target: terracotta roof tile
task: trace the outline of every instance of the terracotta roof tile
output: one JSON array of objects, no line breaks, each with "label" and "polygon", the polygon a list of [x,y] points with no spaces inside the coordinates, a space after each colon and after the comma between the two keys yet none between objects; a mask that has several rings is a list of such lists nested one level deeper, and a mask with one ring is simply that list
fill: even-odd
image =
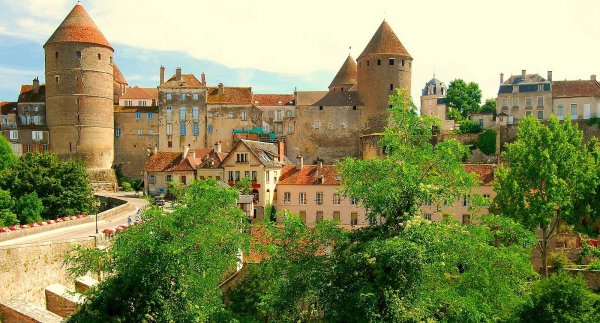
[{"label": "terracotta roof tile", "polygon": [[350,88],[357,83],[357,65],[355,60],[349,55],[336,75],[331,83],[329,87],[330,89],[335,86],[339,87],[344,86]]},{"label": "terracotta roof tile", "polygon": [[17,102],[0,102],[0,114],[5,115],[12,114],[16,113]]},{"label": "terracotta roof tile", "polygon": [[37,94],[33,93],[33,86],[31,85],[22,85],[20,91],[18,102],[45,102],[45,85],[40,85],[39,90]]},{"label": "terracotta roof tile", "polygon": [[[192,171],[198,168],[219,168],[223,159],[221,154],[216,154],[213,148],[209,148],[205,149],[194,149],[190,150],[187,157],[183,159],[183,152],[158,152],[150,156],[147,161],[144,168],[146,171],[159,172],[186,171]],[[215,163],[211,166],[203,165],[203,161],[206,156],[214,159]],[[191,157],[193,152],[193,157]]]},{"label": "terracotta roof tile", "polygon": [[122,73],[118,67],[116,63],[113,62],[113,78],[115,82],[122,84],[128,84]]},{"label": "terracotta roof tile", "polygon": [[204,88],[205,86],[192,74],[181,74],[181,81],[176,81],[176,75],[174,75],[170,78],[164,83],[159,86],[162,88],[182,88],[180,87],[189,88]]},{"label": "terracotta roof tile", "polygon": [[[278,185],[339,185],[340,183],[336,169],[334,165],[323,165],[320,171],[318,165],[304,165],[301,170],[294,165],[287,165],[282,168]],[[323,184],[318,183],[319,177],[324,180]]]},{"label": "terracotta roof tile", "polygon": [[554,81],[552,84],[552,94],[553,98],[562,98],[585,97],[600,97],[600,83],[594,80],[576,80],[572,81]]},{"label": "terracotta roof tile", "polygon": [[146,88],[146,89],[138,87],[139,86],[135,86],[133,87],[128,87],[124,95],[119,98],[122,99],[143,99],[148,100],[152,99],[157,100],[158,98],[158,93],[157,89],[153,89],[156,90],[157,91],[151,91],[152,89],[150,89]]},{"label": "terracotta roof tile", "polygon": [[224,87],[223,93],[219,93],[219,87],[209,87],[207,90],[207,104],[232,104],[249,105],[253,104],[253,97],[251,87]]},{"label": "terracotta roof tile", "polygon": [[467,172],[477,174],[480,181],[481,181],[481,185],[487,186],[491,185],[494,179],[494,171],[497,166],[494,164],[462,164]]},{"label": "terracotta roof tile", "polygon": [[111,45],[98,28],[81,4],[77,3],[74,7],[55,31],[45,44],[44,47],[50,43],[65,42],[78,42],[95,44],[107,47],[113,49]]},{"label": "terracotta roof tile", "polygon": [[253,102],[257,107],[266,106],[293,106],[295,103],[295,94],[254,94],[253,98]]},{"label": "terracotta roof tile", "polygon": [[160,151],[148,157],[143,170],[147,171],[162,172],[177,164],[181,159],[181,152],[160,152]]},{"label": "terracotta roof tile", "polygon": [[378,29],[375,33],[370,41],[359,57],[359,59],[364,56],[368,55],[377,54],[391,54],[404,56],[412,59],[412,58],[387,22],[384,20]]}]

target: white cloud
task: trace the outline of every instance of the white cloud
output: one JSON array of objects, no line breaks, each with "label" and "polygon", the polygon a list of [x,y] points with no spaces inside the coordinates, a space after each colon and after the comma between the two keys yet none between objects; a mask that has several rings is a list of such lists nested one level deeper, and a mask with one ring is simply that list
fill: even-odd
[{"label": "white cloud", "polygon": [[[98,1],[82,1],[97,24],[111,42],[149,49],[182,51],[200,59],[207,59],[232,68],[250,68],[279,73],[292,73],[303,76],[319,70],[331,71],[332,78],[347,55],[349,45],[356,59],[385,16],[415,60],[412,86],[415,97],[435,70],[437,77],[448,83],[456,78],[479,82],[484,92],[484,97],[496,96],[499,73],[518,74],[522,68],[545,75],[548,69],[554,70],[555,78],[586,78],[599,72],[600,34],[596,18],[600,16],[600,8],[594,0],[564,2],[539,0],[472,1],[466,0],[446,1],[442,0],[416,1],[373,0],[359,5],[345,1],[303,0],[220,1],[146,0],[142,2],[126,0]],[[3,31],[44,42],[69,11],[74,1],[64,0],[6,0],[7,13],[0,17],[11,28]],[[143,57],[149,64],[160,65],[151,57]],[[242,73],[239,81],[247,80],[249,76]]]}]

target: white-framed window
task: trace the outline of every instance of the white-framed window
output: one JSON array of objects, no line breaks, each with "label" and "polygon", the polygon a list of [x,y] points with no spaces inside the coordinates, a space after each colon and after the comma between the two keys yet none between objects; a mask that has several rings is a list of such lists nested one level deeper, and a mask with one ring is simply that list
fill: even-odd
[{"label": "white-framed window", "polygon": [[270,183],[270,171],[266,171],[266,183]]},{"label": "white-framed window", "polygon": [[32,131],[32,140],[37,141],[43,140],[43,132],[41,131]]},{"label": "white-framed window", "polygon": [[543,110],[539,110],[538,112],[537,110],[537,117],[539,120],[543,120],[544,118],[544,112]]},{"label": "white-framed window", "polygon": [[538,91],[540,92],[544,91],[544,85],[543,84],[539,84],[538,87]]},{"label": "white-framed window", "polygon": [[16,130],[10,130],[9,133],[9,139],[12,140],[17,140],[18,138],[18,131]]},{"label": "white-framed window", "polygon": [[170,136],[171,135],[173,134],[172,125],[171,123],[167,123],[166,126],[166,134]]},{"label": "white-framed window", "polygon": [[275,111],[270,110],[268,114],[270,119],[274,119],[275,115]]},{"label": "white-framed window", "polygon": [[463,195],[463,206],[469,206],[470,204],[470,195]]},{"label": "white-framed window", "polygon": [[140,112],[136,112],[135,114],[135,118],[136,122],[137,120],[141,120],[142,114]]},{"label": "white-framed window", "polygon": [[198,135],[199,137],[199,125],[198,123],[194,123],[193,126],[193,136],[197,137]]},{"label": "white-framed window", "polygon": [[172,98],[172,94],[170,93],[166,93],[166,98],[167,100],[171,100]]},{"label": "white-framed window", "polygon": [[185,121],[186,119],[186,110],[185,106],[181,106],[179,109],[179,113],[180,121]]},{"label": "white-framed window", "polygon": [[570,106],[571,108],[571,112],[570,110],[571,115],[571,119],[575,120],[576,119],[578,118],[578,109],[577,104],[571,104]]},{"label": "white-framed window", "polygon": [[304,205],[306,205],[306,193],[304,192],[300,192],[299,195],[299,204]]},{"label": "white-framed window", "polygon": [[519,106],[519,98],[513,98],[512,100],[512,104],[513,108],[515,108]]},{"label": "white-framed window", "polygon": [[29,153],[30,151],[31,153],[31,146],[32,145],[28,144],[24,146],[26,147],[25,152]]},{"label": "white-framed window", "polygon": [[149,180],[149,184],[156,184],[156,175],[150,175]]},{"label": "white-framed window", "polygon": [[[239,163],[248,163],[248,153],[237,153],[236,156],[236,162]],[[267,171],[267,176],[269,173],[269,171]]]},{"label": "white-framed window", "polygon": [[199,96],[198,93],[194,93],[193,96],[193,100],[198,100]]},{"label": "white-framed window", "polygon": [[197,107],[193,107],[192,110],[192,116],[194,121],[197,122],[198,122],[199,118],[199,108]]},{"label": "white-framed window", "polygon": [[187,129],[186,124],[182,123],[184,124],[180,124],[180,135],[182,136],[186,136],[187,132]]},{"label": "white-framed window", "polygon": [[228,112],[227,115],[228,120],[229,119],[233,119],[233,114],[234,116],[233,112]]},{"label": "white-framed window", "polygon": [[528,97],[526,98],[525,99],[525,107],[527,108],[531,108],[532,106],[532,98]]},{"label": "white-framed window", "polygon": [[285,115],[288,119],[289,118],[293,117],[293,113],[292,110],[286,110]]},{"label": "white-framed window", "polygon": [[120,137],[122,133],[121,134],[121,129],[119,128],[115,128],[115,137]]},{"label": "white-framed window", "polygon": [[537,107],[544,107],[544,97],[540,96],[538,96],[537,99]]},{"label": "white-framed window", "polygon": [[504,108],[508,108],[508,100],[507,98],[503,98],[502,101],[502,107]]},{"label": "white-framed window", "polygon": [[340,205],[341,203],[341,198],[340,194],[336,193],[334,194],[333,195],[333,205]]},{"label": "white-framed window", "polygon": [[168,106],[167,108],[166,106],[166,119],[168,123],[172,122],[172,107]]},{"label": "white-framed window", "polygon": [[181,100],[185,100],[186,96],[184,93],[182,93],[179,95],[179,99]]},{"label": "white-framed window", "polygon": [[277,116],[276,121],[282,121],[283,111],[279,110],[277,112]]},{"label": "white-framed window", "polygon": [[47,152],[48,150],[48,144],[43,144],[42,146],[42,150],[43,152]]},{"label": "white-framed window", "polygon": [[147,115],[147,119],[149,120],[153,120],[153,114],[152,112],[148,112]]},{"label": "white-framed window", "polygon": [[322,205],[323,203],[323,196],[324,196],[323,192],[317,192],[316,195],[316,199],[315,201],[317,205]]},{"label": "white-framed window", "polygon": [[519,92],[519,88],[516,84],[514,87],[513,85],[513,89],[512,91],[513,93],[517,93]]},{"label": "white-framed window", "polygon": [[358,204],[358,200],[355,198],[351,198],[351,205],[357,206],[356,205]]},{"label": "white-framed window", "polygon": [[172,182],[172,176],[173,175],[170,174],[166,175],[166,182]]},{"label": "white-framed window", "polygon": [[143,134],[143,130],[140,128],[137,129],[137,134],[138,136],[142,136]]},{"label": "white-framed window", "polygon": [[284,192],[284,204],[290,204],[291,202],[291,192]]},{"label": "white-framed window", "polygon": [[247,119],[247,112],[245,111],[244,110],[241,114],[241,119],[242,121],[246,121]]},{"label": "white-framed window", "polygon": [[316,214],[315,222],[318,223],[322,222],[323,220],[323,211],[317,211]]},{"label": "white-framed window", "polygon": [[276,124],[276,133],[280,133],[279,134],[283,133],[283,125],[281,124]]},{"label": "white-framed window", "polygon": [[558,105],[557,110],[557,116],[559,120],[564,120],[564,106],[562,105]]},{"label": "white-framed window", "polygon": [[591,116],[591,105],[589,104],[584,104],[583,119],[589,119]]}]

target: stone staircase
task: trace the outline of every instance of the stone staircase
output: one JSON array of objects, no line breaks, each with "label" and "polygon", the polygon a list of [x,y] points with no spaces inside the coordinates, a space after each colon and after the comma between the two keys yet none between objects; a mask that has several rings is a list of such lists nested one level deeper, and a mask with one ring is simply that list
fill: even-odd
[{"label": "stone staircase", "polygon": [[84,295],[90,288],[98,284],[98,281],[88,276],[76,278],[74,291],[65,286],[60,284],[53,284],[45,288],[46,305],[45,309],[36,305],[29,303],[19,299],[15,299],[0,302],[0,322],[7,323],[15,323],[19,322],[32,323],[54,323],[61,322],[66,318],[76,312],[80,305],[84,303],[86,299]]}]

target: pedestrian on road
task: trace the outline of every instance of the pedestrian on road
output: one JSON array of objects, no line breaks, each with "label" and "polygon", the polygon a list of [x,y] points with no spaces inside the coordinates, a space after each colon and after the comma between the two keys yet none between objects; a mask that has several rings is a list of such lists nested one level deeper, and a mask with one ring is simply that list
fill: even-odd
[{"label": "pedestrian on road", "polygon": [[140,212],[139,210],[135,217],[135,222],[138,223],[140,222]]},{"label": "pedestrian on road", "polygon": [[128,217],[128,225],[131,225],[132,224],[132,220],[130,214]]}]

